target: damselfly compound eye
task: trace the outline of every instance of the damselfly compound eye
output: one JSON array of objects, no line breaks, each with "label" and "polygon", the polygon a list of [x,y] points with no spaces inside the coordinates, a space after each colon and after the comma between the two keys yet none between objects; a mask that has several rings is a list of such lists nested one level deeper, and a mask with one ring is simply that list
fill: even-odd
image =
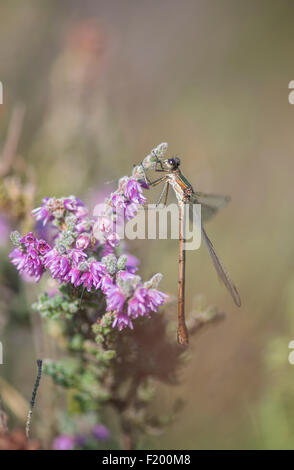
[{"label": "damselfly compound eye", "polygon": [[176,159],[171,158],[167,160],[168,166],[172,167],[170,168],[175,168],[177,166],[175,160]]},{"label": "damselfly compound eye", "polygon": [[168,166],[173,169],[179,168],[178,167],[180,164],[180,159],[178,158],[171,158],[166,161]]}]

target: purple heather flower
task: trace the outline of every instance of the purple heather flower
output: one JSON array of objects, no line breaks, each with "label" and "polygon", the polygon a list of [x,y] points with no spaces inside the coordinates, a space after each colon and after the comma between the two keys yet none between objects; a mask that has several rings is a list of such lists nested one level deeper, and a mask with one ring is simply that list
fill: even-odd
[{"label": "purple heather flower", "polygon": [[109,217],[105,215],[98,216],[98,217],[93,228],[93,234],[97,240],[104,243],[106,238],[109,237],[111,242],[113,243],[112,238],[113,237],[112,233],[114,232],[116,223]]},{"label": "purple heather flower", "polygon": [[115,232],[111,232],[111,233],[107,235],[106,241],[110,246],[110,247],[114,248],[119,245],[119,241],[120,241],[119,235]]},{"label": "purple heather flower", "polygon": [[158,310],[158,307],[162,305],[168,297],[167,295],[160,291],[156,289],[148,289],[147,300],[147,307],[154,312]]},{"label": "purple heather flower", "polygon": [[77,223],[75,228],[78,233],[82,233],[91,229],[93,225],[93,221],[91,220],[87,217],[83,218],[79,218],[79,222]]},{"label": "purple heather flower", "polygon": [[77,203],[75,198],[65,198],[63,202],[64,208],[69,211],[75,211],[77,208]]},{"label": "purple heather flower", "polygon": [[137,180],[133,179],[129,179],[124,189],[124,194],[128,199],[131,202],[138,204],[144,204],[146,200],[146,199],[143,195],[142,188],[140,184]]},{"label": "purple heather flower", "polygon": [[108,216],[104,215],[98,217],[97,226],[98,230],[102,232],[110,232],[113,227],[113,221]]},{"label": "purple heather flower", "polygon": [[88,212],[84,205],[84,203],[79,199],[73,196],[70,197],[61,199],[64,208],[68,211],[73,212],[76,216],[81,217],[87,214],[88,214]]},{"label": "purple heather flower", "polygon": [[20,243],[24,244],[27,247],[31,246],[35,246],[37,241],[37,240],[33,232],[28,232],[25,236],[20,239]]},{"label": "purple heather flower", "polygon": [[77,267],[75,268],[72,267],[70,271],[67,274],[65,278],[65,281],[68,282],[68,281],[72,283],[75,287],[77,287],[81,284],[79,284],[81,273],[81,272]]},{"label": "purple heather flower", "polygon": [[82,250],[87,249],[90,243],[90,238],[88,234],[83,234],[79,235],[76,241],[76,246],[77,248]]},{"label": "purple heather flower", "polygon": [[88,290],[86,291],[90,292],[93,286],[94,287],[96,288],[96,282],[91,272],[85,272],[83,273],[82,273],[77,285],[82,285]]},{"label": "purple heather flower", "polygon": [[101,262],[95,261],[90,263],[90,271],[96,283],[96,288],[99,288],[101,285],[102,279],[105,275],[107,272],[105,264]]},{"label": "purple heather flower", "polygon": [[113,329],[114,327],[118,327],[119,331],[120,331],[125,328],[128,327],[132,329],[133,329],[133,324],[129,316],[124,313],[119,313],[114,320],[112,325]]},{"label": "purple heather flower", "polygon": [[125,197],[121,194],[117,192],[115,192],[111,197],[111,202],[114,208],[117,209],[123,209],[126,207],[127,201]]},{"label": "purple heather flower", "polygon": [[133,280],[138,279],[138,276],[136,276],[132,273],[126,270],[120,270],[117,275],[117,279],[122,279],[122,280],[127,282],[130,281],[135,281]]},{"label": "purple heather flower", "polygon": [[56,450],[72,450],[74,447],[75,443],[75,439],[73,436],[65,435],[60,435],[54,440],[53,445],[53,449]]},{"label": "purple heather flower", "polygon": [[126,206],[125,211],[124,209],[124,214],[127,220],[129,220],[135,217],[138,211],[138,204],[133,202],[134,203],[128,203]]},{"label": "purple heather flower", "polygon": [[151,311],[157,311],[159,306],[162,305],[167,297],[167,295],[155,289],[148,289],[144,287],[139,287],[134,293],[132,298],[128,302],[128,315],[133,318],[137,318],[138,316],[149,315]]},{"label": "purple heather flower", "polygon": [[89,264],[89,271],[83,272],[80,277],[77,281],[76,285],[80,286],[82,283],[86,288],[89,293],[90,292],[92,288],[99,289],[101,286],[103,276],[106,274],[106,265],[98,261],[95,261]]},{"label": "purple heather flower", "polygon": [[106,292],[107,302],[107,308],[110,312],[111,311],[121,312],[123,308],[125,300],[125,298],[118,286],[114,286],[109,288],[108,288]]},{"label": "purple heather flower", "polygon": [[65,256],[60,256],[49,268],[51,272],[53,278],[59,278],[61,282],[62,281],[63,281],[64,276],[66,276],[66,275],[70,269],[70,264],[67,257]]},{"label": "purple heather flower", "polygon": [[58,252],[55,248],[52,248],[51,250],[44,255],[44,264],[46,268],[53,262],[54,262],[57,257],[60,256]]},{"label": "purple heather flower", "polygon": [[135,257],[135,256],[128,253],[127,254],[127,260],[125,269],[131,273],[133,274],[137,272],[139,263],[139,259]]},{"label": "purple heather flower", "polygon": [[53,278],[57,278],[61,282],[66,281],[69,272],[71,267],[68,258],[64,255],[60,255],[56,249],[53,249],[44,255],[44,266],[49,269]]},{"label": "purple heather flower", "polygon": [[16,267],[20,274],[24,274],[25,273],[32,277],[35,277],[35,281],[38,282],[43,272],[43,267],[42,262],[37,252],[34,248],[29,248],[26,252],[22,251],[18,248],[16,248],[9,254],[9,258],[13,261],[12,262]]},{"label": "purple heather flower", "polygon": [[139,316],[143,316],[149,313],[146,304],[147,289],[142,287],[138,289],[137,289],[134,294],[132,298],[128,301],[128,315],[133,318],[137,318]]},{"label": "purple heather flower", "polygon": [[16,248],[12,250],[13,251],[9,254],[9,258],[13,259],[12,260],[12,264],[14,264],[19,271],[23,270],[24,265],[25,261],[25,253],[24,253],[18,248]]},{"label": "purple heather flower", "polygon": [[48,221],[52,221],[57,213],[63,215],[64,210],[71,212],[80,219],[88,214],[88,212],[83,203],[77,198],[73,197],[63,198],[59,199],[53,198],[47,198],[43,199],[41,206],[37,208],[32,211],[33,216],[35,216],[37,221],[42,220],[44,225],[46,225]]},{"label": "purple heather flower", "polygon": [[43,271],[42,264],[42,262],[37,251],[33,248],[29,248],[27,253],[26,255],[25,262],[26,266],[25,270],[29,275],[37,277],[36,278],[36,283],[40,278]]},{"label": "purple heather flower", "polygon": [[70,280],[74,285],[76,287],[82,285],[90,292],[92,288],[99,289],[101,286],[103,276],[106,274],[106,268],[104,264],[97,261],[89,263],[87,272],[82,272],[77,268],[72,268],[67,275],[66,280]]},{"label": "purple heather flower", "polygon": [[72,249],[69,251],[69,255],[72,260],[76,266],[80,263],[84,261],[87,256],[88,255],[81,250],[79,249]]},{"label": "purple heather flower", "polygon": [[41,255],[45,255],[47,252],[51,250],[51,246],[45,241],[41,239],[37,241],[37,243],[36,247],[39,252]]},{"label": "purple heather flower", "polygon": [[112,276],[107,275],[105,276],[103,276],[101,280],[101,289],[104,294],[106,294],[108,290],[114,287],[113,281],[111,277]]},{"label": "purple heather flower", "polygon": [[46,205],[49,200],[49,198],[44,198],[42,201],[42,205],[39,207],[33,210],[32,211],[32,215],[35,216],[37,221],[43,221],[43,225],[46,225],[48,221],[53,220],[54,218],[50,211],[47,207]]},{"label": "purple heather flower", "polygon": [[101,441],[105,441],[109,439],[110,435],[110,432],[108,428],[102,424],[99,424],[94,427],[92,431],[93,435],[99,440]]}]

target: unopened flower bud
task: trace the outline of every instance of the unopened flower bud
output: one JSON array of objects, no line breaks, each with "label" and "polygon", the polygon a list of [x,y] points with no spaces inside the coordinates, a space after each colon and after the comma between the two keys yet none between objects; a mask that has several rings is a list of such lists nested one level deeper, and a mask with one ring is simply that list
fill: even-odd
[{"label": "unopened flower bud", "polygon": [[75,225],[77,221],[77,217],[72,214],[71,214],[67,216],[66,216],[65,220],[67,227],[69,231],[73,231],[75,227]]},{"label": "unopened flower bud", "polygon": [[127,262],[127,258],[128,259],[126,255],[121,255],[118,260],[117,263],[117,269],[120,270],[124,270]]},{"label": "unopened flower bud", "polygon": [[59,254],[63,254],[67,252],[65,251],[67,251],[65,246],[62,244],[60,244],[56,246],[57,250]]},{"label": "unopened flower bud", "polygon": [[22,238],[19,232],[17,231],[13,231],[12,233],[11,231],[10,238],[12,242],[15,246],[19,246],[20,244],[20,239]]},{"label": "unopened flower bud", "polygon": [[88,271],[89,267],[88,263],[84,261],[83,261],[79,263],[78,268],[80,271],[84,272]]},{"label": "unopened flower bud", "polygon": [[69,248],[72,244],[74,242],[74,238],[72,234],[73,233],[69,231],[65,231],[63,232],[62,233],[61,240],[60,240],[61,242],[64,246]]},{"label": "unopened flower bud", "polygon": [[104,263],[109,274],[115,274],[118,268],[117,265],[117,259],[115,255],[114,254],[110,254],[102,258],[102,263]]},{"label": "unopened flower bud", "polygon": [[153,153],[159,158],[163,158],[167,150],[168,146],[169,145],[165,142],[162,143],[157,146],[157,147],[152,150],[152,154]]},{"label": "unopened flower bud", "polygon": [[148,281],[144,283],[144,287],[149,288],[147,289],[152,288],[156,289],[160,283],[163,277],[164,276],[160,273],[157,273]]}]

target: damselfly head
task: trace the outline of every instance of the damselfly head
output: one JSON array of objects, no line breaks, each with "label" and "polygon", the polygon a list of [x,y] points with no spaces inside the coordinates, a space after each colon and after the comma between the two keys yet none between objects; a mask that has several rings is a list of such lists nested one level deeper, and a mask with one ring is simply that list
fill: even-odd
[{"label": "damselfly head", "polygon": [[171,170],[175,170],[176,169],[180,166],[180,162],[181,162],[179,158],[175,157],[176,158],[170,158],[164,161],[165,166]]}]

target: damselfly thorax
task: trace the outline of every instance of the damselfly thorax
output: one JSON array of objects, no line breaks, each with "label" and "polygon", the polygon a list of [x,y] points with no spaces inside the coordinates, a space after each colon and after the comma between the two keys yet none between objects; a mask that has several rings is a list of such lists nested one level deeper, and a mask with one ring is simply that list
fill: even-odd
[{"label": "damselfly thorax", "polygon": [[183,175],[179,169],[176,169],[169,173],[167,177],[167,181],[172,187],[178,200],[178,202],[187,202],[190,198],[192,195],[194,191],[191,185]]}]

